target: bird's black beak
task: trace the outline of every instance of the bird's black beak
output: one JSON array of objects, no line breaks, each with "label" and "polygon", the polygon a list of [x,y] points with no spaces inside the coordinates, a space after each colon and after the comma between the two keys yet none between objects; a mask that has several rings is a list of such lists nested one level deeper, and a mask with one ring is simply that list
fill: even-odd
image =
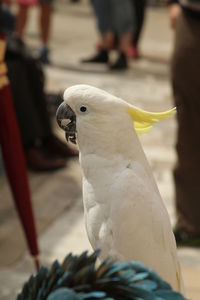
[{"label": "bird's black beak", "polygon": [[76,144],[76,116],[74,112],[69,105],[68,105],[63,102],[58,108],[56,114],[57,124],[58,122],[59,127],[63,129],[65,132],[66,139],[67,141],[71,141],[72,143]]}]

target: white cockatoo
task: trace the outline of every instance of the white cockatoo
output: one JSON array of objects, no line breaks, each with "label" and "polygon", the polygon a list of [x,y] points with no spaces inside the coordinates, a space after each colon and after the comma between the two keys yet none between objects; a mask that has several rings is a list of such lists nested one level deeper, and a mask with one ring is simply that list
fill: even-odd
[{"label": "white cockatoo", "polygon": [[176,108],[160,113],[153,113],[142,110],[100,89],[86,85],[76,85],[64,90],[64,101],[57,110],[57,120],[60,127],[65,130],[67,140],[78,144],[80,154],[79,158],[83,174],[83,198],[86,226],[88,237],[93,249],[101,248],[102,258],[109,256],[119,261],[137,260],[157,271],[174,289],[183,293],[183,287],[177,255],[175,239],[172,231],[168,214],[159,192],[150,168],[136,133],[146,132],[151,129],[153,124],[174,114]]}]

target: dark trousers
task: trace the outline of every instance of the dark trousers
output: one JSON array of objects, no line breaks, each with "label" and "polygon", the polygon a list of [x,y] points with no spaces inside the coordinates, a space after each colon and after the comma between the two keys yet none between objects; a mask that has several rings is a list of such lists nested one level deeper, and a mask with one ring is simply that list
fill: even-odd
[{"label": "dark trousers", "polygon": [[133,45],[137,46],[141,33],[144,21],[145,12],[146,4],[146,0],[132,0],[132,3],[134,11],[134,19],[135,17],[134,24],[134,28],[137,28],[134,31],[133,39],[132,44],[133,42]]},{"label": "dark trousers", "polygon": [[178,221],[177,222],[177,227],[184,230],[189,233],[194,234],[200,234],[200,20],[182,13],[179,19],[176,27],[175,46],[172,65],[172,79],[175,103],[177,107],[178,130],[177,135],[177,165],[174,171],[174,175],[176,196],[176,205]]},{"label": "dark trousers", "polygon": [[50,119],[47,110],[44,89],[43,75],[39,65],[34,59],[30,58],[23,58],[19,56],[7,55],[8,77],[9,77],[12,94],[13,97],[15,110],[19,126],[23,144],[26,148],[27,147],[34,144],[37,139],[44,139],[48,137],[52,132],[50,123]]},{"label": "dark trousers", "polygon": [[111,31],[119,36],[126,33],[134,31],[133,30],[133,12],[131,0],[122,0],[124,1],[118,0],[91,0],[91,3],[93,7],[97,20],[98,27],[99,31],[103,34],[106,32]]}]

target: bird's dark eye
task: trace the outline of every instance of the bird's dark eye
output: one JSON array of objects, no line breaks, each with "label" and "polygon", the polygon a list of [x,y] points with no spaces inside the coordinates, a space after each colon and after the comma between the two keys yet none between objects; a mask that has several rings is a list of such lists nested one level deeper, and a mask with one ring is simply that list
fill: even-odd
[{"label": "bird's dark eye", "polygon": [[83,113],[87,112],[88,109],[86,105],[81,105],[79,108],[80,112]]}]

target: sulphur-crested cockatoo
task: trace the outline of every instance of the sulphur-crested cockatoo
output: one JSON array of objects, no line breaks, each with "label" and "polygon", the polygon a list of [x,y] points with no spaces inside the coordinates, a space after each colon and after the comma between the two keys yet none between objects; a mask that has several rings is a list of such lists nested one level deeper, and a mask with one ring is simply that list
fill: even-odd
[{"label": "sulphur-crested cockatoo", "polygon": [[176,290],[183,292],[183,288],[177,256],[175,240],[172,231],[168,214],[162,200],[148,163],[136,133],[146,132],[151,129],[153,124],[174,114],[175,109],[160,113],[152,113],[144,111],[100,89],[86,85],[76,85],[64,90],[64,101],[57,110],[57,119],[59,126],[65,130],[67,139],[74,143],[77,141],[80,153],[79,158],[83,173],[83,197],[87,234],[93,249],[100,248],[102,257],[110,256],[115,259],[122,261],[133,260],[138,260],[155,270]]}]

